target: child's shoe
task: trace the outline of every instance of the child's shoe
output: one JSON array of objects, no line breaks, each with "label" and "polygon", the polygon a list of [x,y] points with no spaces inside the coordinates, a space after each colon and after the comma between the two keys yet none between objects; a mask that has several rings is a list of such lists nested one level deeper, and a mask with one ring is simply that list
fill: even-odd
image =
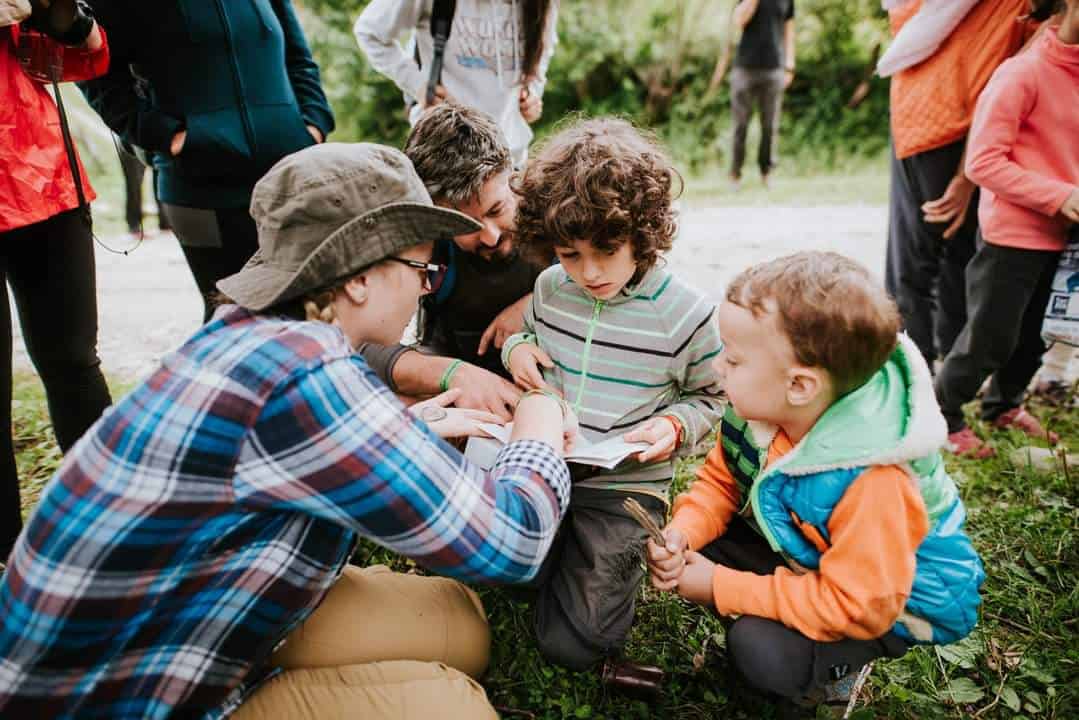
[{"label": "child's shoe", "polygon": [[978,437],[969,426],[959,431],[949,434],[945,449],[958,457],[968,457],[978,459],[985,459],[996,454],[994,448]]},{"label": "child's shoe", "polygon": [[1046,439],[1050,445],[1055,445],[1059,440],[1058,434],[1047,430],[1043,427],[1039,420],[1022,407],[1017,407],[1002,414],[992,421],[992,425],[996,428],[1001,429],[1013,428],[1019,430],[1029,436],[1038,439]]},{"label": "child's shoe", "polygon": [[1059,407],[1065,407],[1077,397],[1075,388],[1072,383],[1057,379],[1038,381],[1030,393],[1047,404]]}]

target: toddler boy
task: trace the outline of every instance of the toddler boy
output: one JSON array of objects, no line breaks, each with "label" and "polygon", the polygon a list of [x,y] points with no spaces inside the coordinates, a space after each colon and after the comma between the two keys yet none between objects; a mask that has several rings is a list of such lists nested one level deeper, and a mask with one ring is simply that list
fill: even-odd
[{"label": "toddler boy", "polygon": [[924,358],[907,336],[898,336],[899,314],[883,287],[855,262],[832,252],[803,252],[749,268],[732,282],[718,313],[724,348],[713,364],[730,402],[720,425],[719,438],[690,489],[676,500],[664,547],[648,542],[648,557],[654,585],[738,619],[729,629],[726,642],[734,665],[754,688],[803,704],[844,700],[861,666],[880,656],[899,657],[914,643],[951,643],[967,635],[975,624],[984,569],[963,529],[965,509],[939,455],[947,433]]}]

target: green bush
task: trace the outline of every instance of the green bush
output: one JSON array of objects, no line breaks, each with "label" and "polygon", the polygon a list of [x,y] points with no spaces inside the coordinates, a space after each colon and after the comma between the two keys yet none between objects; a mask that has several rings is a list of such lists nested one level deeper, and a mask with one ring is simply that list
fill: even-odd
[{"label": "green bush", "polygon": [[[559,20],[559,45],[549,68],[544,115],[536,130],[541,137],[569,114],[619,114],[654,129],[667,141],[678,160],[695,171],[723,161],[729,136],[729,97],[726,83],[709,98],[707,90],[720,49],[728,38],[732,0],[685,0],[677,4],[655,0],[563,0]],[[874,48],[887,40],[887,24],[876,0],[803,0],[797,5],[798,75],[785,100],[781,143],[782,153],[804,170],[829,168],[851,157],[876,156],[888,143],[887,83],[877,78],[870,80],[868,96],[855,110],[845,107],[872,63]],[[362,0],[306,0],[305,19],[339,123],[338,139],[400,143],[408,132],[401,96],[394,84],[367,65],[351,34],[351,25],[366,3]]]}]

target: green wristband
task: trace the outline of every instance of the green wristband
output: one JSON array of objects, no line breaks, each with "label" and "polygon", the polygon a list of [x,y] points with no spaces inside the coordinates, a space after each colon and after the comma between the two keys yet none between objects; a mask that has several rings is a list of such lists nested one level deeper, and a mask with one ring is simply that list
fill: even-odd
[{"label": "green wristband", "polygon": [[440,380],[439,385],[441,391],[446,392],[449,388],[449,384],[455,372],[464,361],[460,359],[454,359],[444,372]]}]

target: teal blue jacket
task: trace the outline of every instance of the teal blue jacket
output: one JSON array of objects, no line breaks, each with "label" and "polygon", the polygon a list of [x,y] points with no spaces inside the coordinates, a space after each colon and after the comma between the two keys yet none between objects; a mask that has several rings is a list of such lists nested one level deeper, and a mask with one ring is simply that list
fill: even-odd
[{"label": "teal blue jacket", "polygon": [[905,335],[887,363],[869,382],[835,402],[791,451],[765,468],[767,452],[777,428],[743,420],[730,408],[722,421],[720,440],[727,465],[752,509],[752,522],[771,545],[795,566],[818,571],[822,554],[793,521],[792,512],[829,542],[828,524],[832,512],[854,480],[871,466],[898,465],[918,484],[929,516],[929,533],[917,550],[915,578],[906,606],[892,630],[911,643],[951,643],[967,635],[976,623],[980,587],[985,577],[981,561],[964,530],[965,510],[955,485],[945,470],[939,449],[946,440],[947,429],[935,399],[930,375],[918,350]]},{"label": "teal blue jacket", "polygon": [[[103,77],[79,84],[85,96],[106,122],[123,139],[152,152],[159,198],[166,203],[199,208],[246,208],[253,185],[278,159],[314,143],[306,125],[316,126],[325,137],[334,127],[334,119],[320,82],[320,75],[290,0],[94,0],[95,12],[108,37],[111,55],[110,71]],[[181,153],[173,158],[168,149],[174,135],[182,129],[188,133]]]}]

